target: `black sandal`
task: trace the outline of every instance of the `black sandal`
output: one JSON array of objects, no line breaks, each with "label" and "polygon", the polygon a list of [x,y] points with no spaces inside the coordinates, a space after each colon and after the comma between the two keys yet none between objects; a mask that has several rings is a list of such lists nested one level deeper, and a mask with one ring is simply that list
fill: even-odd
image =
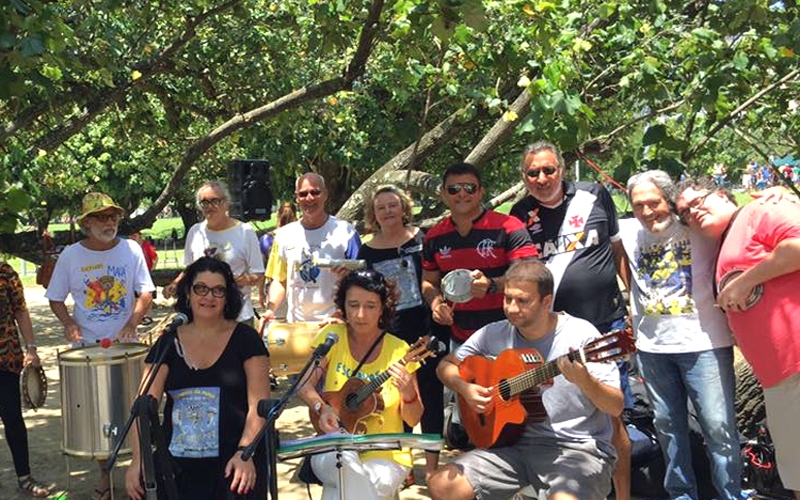
[{"label": "black sandal", "polygon": [[50,495],[50,491],[46,486],[35,479],[30,475],[18,478],[18,487],[31,496],[38,498],[43,498]]}]

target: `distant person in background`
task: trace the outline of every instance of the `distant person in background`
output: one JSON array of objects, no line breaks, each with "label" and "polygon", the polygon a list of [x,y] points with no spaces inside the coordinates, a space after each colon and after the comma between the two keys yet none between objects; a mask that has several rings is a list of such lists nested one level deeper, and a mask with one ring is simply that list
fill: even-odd
[{"label": "distant person in background", "polygon": [[[252,226],[229,216],[228,212],[231,197],[226,185],[220,181],[207,181],[197,190],[197,203],[204,216],[205,220],[192,226],[187,233],[185,244],[184,263],[187,267],[202,256],[218,257],[229,264],[236,277],[236,282],[243,297],[243,303],[238,321],[253,325],[255,312],[251,298],[251,287],[260,284],[264,270],[264,265],[259,248],[258,238]],[[183,276],[183,272],[164,288],[164,298],[170,298],[175,294],[177,284]]]},{"label": "distant person in background", "polygon": [[146,264],[148,271],[152,271],[155,267],[158,261],[158,257],[156,249],[152,243],[148,239],[144,239],[139,231],[131,233],[130,238],[135,241],[141,246],[145,259]]},{"label": "distant person in background", "polygon": [[[276,215],[276,230],[288,224],[297,220],[296,212],[297,212],[295,205],[290,202],[284,202]],[[259,245],[266,266],[274,240],[275,231],[270,231],[259,237]],[[259,304],[261,308],[265,308],[267,303],[268,292],[271,281],[266,279],[266,273],[259,285]],[[278,319],[285,319],[287,307],[285,302],[276,311],[274,316]]]},{"label": "distant person in background", "polygon": [[[24,366],[30,364],[40,366],[31,319],[26,304],[22,282],[13,268],[5,262],[0,262],[0,415],[2,419],[6,440],[9,446],[13,460],[19,488],[29,495],[38,498],[47,497],[50,493],[47,487],[31,476],[30,467],[27,429],[22,415],[20,385],[20,374]],[[20,340],[20,333],[24,340],[25,348],[23,352]]]}]

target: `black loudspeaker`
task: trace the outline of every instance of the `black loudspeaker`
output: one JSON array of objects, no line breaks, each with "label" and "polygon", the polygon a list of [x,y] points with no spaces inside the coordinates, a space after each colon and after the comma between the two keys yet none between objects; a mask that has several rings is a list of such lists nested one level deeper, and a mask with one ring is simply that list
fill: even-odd
[{"label": "black loudspeaker", "polygon": [[238,159],[230,162],[228,166],[228,181],[231,194],[231,201],[229,211],[231,216],[245,221],[256,220],[270,220],[273,199],[269,177],[269,164],[266,160]]}]

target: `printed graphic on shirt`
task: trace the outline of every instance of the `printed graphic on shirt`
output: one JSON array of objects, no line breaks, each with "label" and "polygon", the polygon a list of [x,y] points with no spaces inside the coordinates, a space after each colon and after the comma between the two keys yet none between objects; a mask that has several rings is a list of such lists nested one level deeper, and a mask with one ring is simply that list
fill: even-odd
[{"label": "printed graphic on shirt", "polygon": [[690,314],[695,312],[695,305],[691,295],[692,285],[691,258],[689,240],[666,244],[657,243],[641,249],[637,263],[637,275],[647,284],[643,302],[645,314],[652,316]]},{"label": "printed graphic on shirt", "polygon": [[300,277],[305,284],[309,284],[311,283],[316,284],[320,273],[320,269],[314,262],[314,252],[310,249],[302,248],[301,258],[296,265],[297,267],[297,271]]},{"label": "printed graphic on shirt", "polygon": [[[86,266],[80,270],[84,273],[83,281],[85,288],[84,306],[88,313],[88,318],[94,322],[106,322],[114,319],[126,310],[127,282],[127,269],[123,266],[97,264],[92,266]],[[97,270],[106,266],[106,274],[97,278]]]},{"label": "printed graphic on shirt", "polygon": [[170,391],[169,393],[173,400],[172,417],[173,430],[169,451],[174,457],[199,458],[219,457],[219,449],[220,387],[196,387]]},{"label": "printed graphic on shirt", "polygon": [[422,299],[419,284],[419,279],[411,256],[406,255],[402,257],[394,259],[389,259],[379,262],[373,264],[374,269],[383,274],[386,278],[394,281],[398,295],[398,299],[395,305],[395,312],[422,305]]},{"label": "printed graphic on shirt", "polygon": [[227,262],[229,262],[233,257],[233,244],[230,240],[214,241],[209,240],[208,245],[204,250],[204,256],[209,257],[218,257]]},{"label": "printed graphic on shirt", "polygon": [[[587,231],[581,231],[574,233],[560,235],[553,239],[544,241],[543,243],[535,243],[541,259],[546,260],[555,255],[572,252],[594,246],[599,245],[600,241],[598,233],[594,228]],[[574,221],[578,223],[582,221]]]}]

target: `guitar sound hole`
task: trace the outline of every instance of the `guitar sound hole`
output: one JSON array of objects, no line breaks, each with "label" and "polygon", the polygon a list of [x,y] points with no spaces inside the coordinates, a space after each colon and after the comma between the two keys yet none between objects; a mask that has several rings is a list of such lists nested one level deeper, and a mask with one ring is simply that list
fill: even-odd
[{"label": "guitar sound hole", "polygon": [[511,390],[510,385],[508,381],[504,379],[498,385],[499,392],[500,396],[503,400],[508,401],[511,397]]},{"label": "guitar sound hole", "polygon": [[347,409],[351,411],[355,411],[358,407],[357,395],[355,394],[349,394],[345,399],[345,405]]}]

